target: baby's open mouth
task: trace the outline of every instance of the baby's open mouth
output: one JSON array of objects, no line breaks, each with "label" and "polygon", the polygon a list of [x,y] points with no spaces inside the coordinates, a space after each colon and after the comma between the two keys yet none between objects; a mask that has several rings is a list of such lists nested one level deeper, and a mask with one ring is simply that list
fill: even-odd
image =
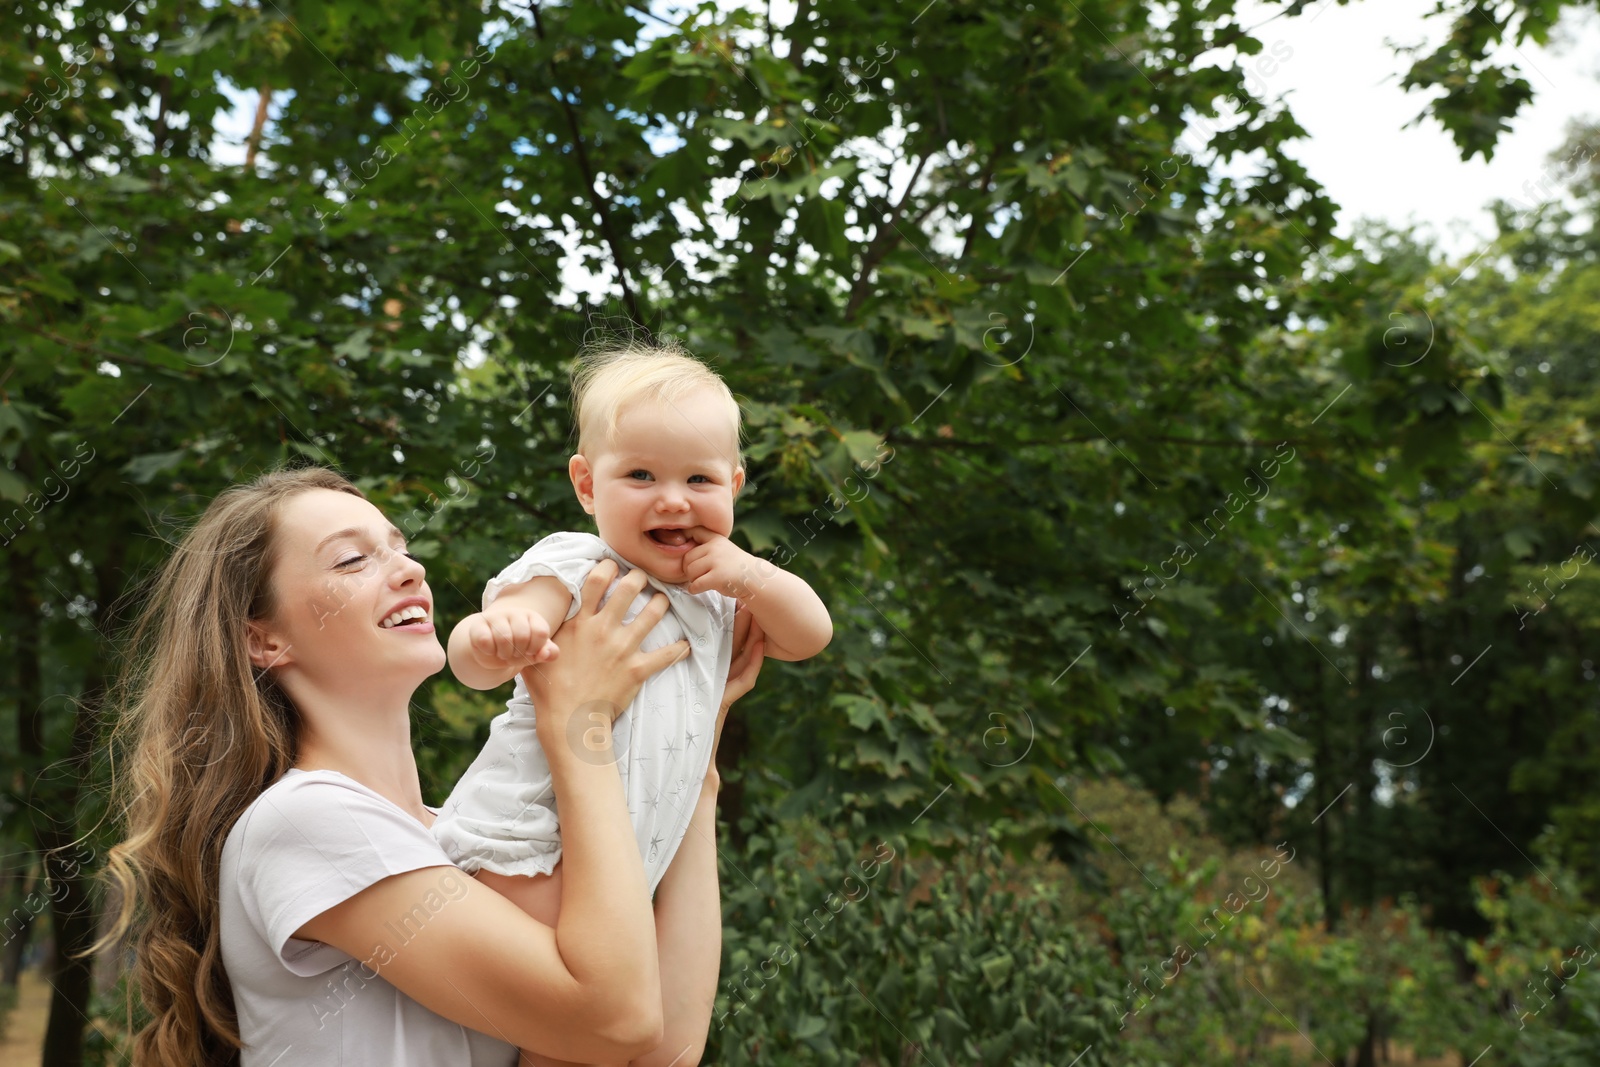
[{"label": "baby's open mouth", "polygon": [[685,530],[681,528],[658,528],[647,531],[651,539],[663,545],[671,547],[680,547],[690,540]]}]

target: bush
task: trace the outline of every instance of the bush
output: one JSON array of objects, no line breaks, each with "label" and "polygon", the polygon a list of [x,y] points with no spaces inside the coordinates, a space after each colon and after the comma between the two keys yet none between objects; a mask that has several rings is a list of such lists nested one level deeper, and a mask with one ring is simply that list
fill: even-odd
[{"label": "bush", "polygon": [[1113,1064],[1147,1067],[1346,1062],[1350,1051],[1391,1041],[1425,1058],[1453,1054],[1466,1064],[1493,1044],[1498,1062],[1524,1067],[1588,1064],[1600,1027],[1600,977],[1587,973],[1600,932],[1585,915],[1573,876],[1547,863],[1556,880],[1489,878],[1477,884],[1478,907],[1493,929],[1480,943],[1429,929],[1414,903],[1385,901],[1368,911],[1348,910],[1329,932],[1308,857],[1286,842],[1274,849],[1230,849],[1200,830],[1183,804],[1171,813],[1126,783],[1098,783],[1073,792],[1098,829],[1094,868],[1076,874],[1041,855],[1021,860],[1001,853],[998,833],[982,831],[950,861],[907,856],[905,842],[827,831],[811,822],[783,826],[772,836],[754,836],[737,862],[723,856],[724,963],[706,1063],[831,1064],[855,1067],[908,1063]]},{"label": "bush", "polygon": [[1093,1065],[1115,1042],[1119,976],[1104,948],[1076,929],[1063,909],[1060,882],[1023,879],[1022,870],[1002,856],[994,834],[975,836],[972,850],[938,866],[906,857],[904,840],[863,842],[801,826],[790,840],[754,837],[738,868],[724,870],[724,968],[706,1061],[722,1064],[902,1064],[908,1057],[933,1063],[1012,1063],[1021,1067],[1068,1064],[1092,1045],[1097,1053],[1078,1062]]}]

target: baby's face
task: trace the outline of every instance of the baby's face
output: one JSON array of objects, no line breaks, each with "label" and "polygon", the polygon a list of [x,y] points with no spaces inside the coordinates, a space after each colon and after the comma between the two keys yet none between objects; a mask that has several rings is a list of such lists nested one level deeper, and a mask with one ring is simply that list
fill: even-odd
[{"label": "baby's face", "polygon": [[697,543],[688,532],[694,526],[727,537],[733,525],[733,500],[745,477],[737,465],[737,433],[711,391],[701,390],[673,402],[645,401],[631,405],[621,413],[615,435],[587,455],[572,456],[570,471],[579,500],[596,521],[600,537],[625,560],[666,583],[686,583],[683,558]]}]

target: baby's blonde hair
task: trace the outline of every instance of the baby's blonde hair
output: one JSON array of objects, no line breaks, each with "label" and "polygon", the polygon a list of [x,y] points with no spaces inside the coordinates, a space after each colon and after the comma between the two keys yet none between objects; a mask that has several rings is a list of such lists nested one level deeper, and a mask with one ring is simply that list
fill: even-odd
[{"label": "baby's blonde hair", "polygon": [[741,418],[738,403],[724,381],[708,366],[689,355],[678,343],[669,339],[651,342],[628,340],[583,352],[572,372],[572,404],[575,415],[578,451],[588,456],[591,449],[614,436],[622,412],[633,403],[646,399],[671,402],[700,389],[712,389],[725,408],[734,439],[733,467],[743,466],[740,452]]}]

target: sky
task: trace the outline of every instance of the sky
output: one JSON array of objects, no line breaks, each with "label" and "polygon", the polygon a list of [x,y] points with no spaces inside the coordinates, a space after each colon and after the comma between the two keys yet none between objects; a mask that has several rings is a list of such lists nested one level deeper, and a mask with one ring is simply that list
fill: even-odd
[{"label": "sky", "polygon": [[[1348,235],[1355,219],[1364,216],[1400,225],[1415,223],[1432,232],[1442,247],[1455,256],[1470,255],[1495,233],[1486,205],[1497,197],[1532,206],[1524,185],[1544,180],[1554,189],[1548,156],[1563,143],[1568,122],[1575,117],[1600,118],[1600,15],[1592,10],[1566,16],[1547,48],[1529,44],[1496,55],[1517,67],[1536,94],[1501,139],[1490,163],[1479,156],[1465,163],[1444,129],[1431,119],[1406,127],[1427,103],[1427,95],[1400,90],[1399,83],[1411,60],[1394,54],[1385,42],[1435,45],[1446,35],[1446,19],[1423,17],[1435,0],[1357,0],[1347,6],[1324,0],[1297,17],[1264,22],[1282,8],[1255,0],[1240,0],[1241,22],[1255,27],[1268,55],[1276,45],[1293,53],[1263,80],[1268,94],[1282,94],[1309,137],[1287,147],[1340,206],[1338,233]],[[1249,65],[1261,57],[1244,57]]]},{"label": "sky", "polygon": [[[1247,68],[1266,56],[1284,57],[1252,83],[1262,93],[1282,96],[1310,137],[1292,143],[1286,151],[1305,165],[1340,207],[1336,231],[1347,236],[1358,217],[1377,218],[1398,226],[1418,225],[1453,257],[1471,257],[1495,232],[1487,204],[1498,196],[1531,207],[1530,182],[1556,189],[1548,156],[1563,143],[1568,122],[1576,117],[1600,118],[1600,11],[1568,12],[1549,45],[1502,49],[1497,57],[1516,65],[1536,93],[1500,141],[1492,161],[1463,162],[1445,131],[1431,119],[1411,124],[1427,102],[1425,95],[1398,88],[1410,59],[1395,55],[1388,43],[1434,45],[1446,35],[1447,19],[1425,17],[1435,0],[1321,0],[1296,17],[1276,17],[1283,7],[1260,0],[1239,0],[1239,18],[1266,46],[1261,56],[1244,57]],[[218,159],[240,162],[256,102],[254,92],[234,94],[238,106],[220,131]],[[784,26],[793,15],[794,0],[772,0],[773,22]],[[684,6],[671,0],[657,0],[653,6],[665,10]],[[1232,58],[1231,49],[1214,57],[1223,63]],[[281,109],[282,95],[273,108],[274,118]]]}]

